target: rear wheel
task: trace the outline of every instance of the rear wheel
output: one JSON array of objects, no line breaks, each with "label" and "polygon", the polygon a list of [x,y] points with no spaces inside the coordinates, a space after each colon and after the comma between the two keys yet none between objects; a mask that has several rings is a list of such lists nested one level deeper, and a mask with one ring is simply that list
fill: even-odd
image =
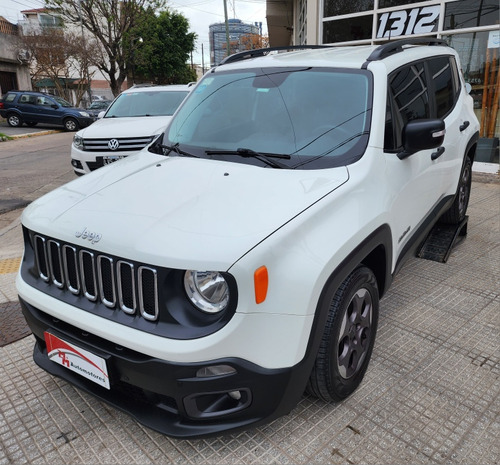
[{"label": "rear wheel", "polygon": [[338,289],[331,300],[327,322],[315,363],[307,387],[307,392],[325,401],[340,401],[350,395],[361,383],[368,366],[374,344],[378,321],[379,301],[378,289],[376,279],[372,271],[365,267],[360,267],[351,273]]},{"label": "rear wheel", "polygon": [[12,113],[7,116],[7,123],[12,127],[20,127],[22,124],[22,119],[16,114],[15,114]]},{"label": "rear wheel", "polygon": [[78,123],[74,118],[68,118],[64,120],[64,127],[66,131],[75,131],[79,128]]},{"label": "rear wheel", "polygon": [[448,224],[458,224],[465,218],[468,206],[470,196],[472,176],[472,163],[470,158],[466,157],[461,173],[457,190],[454,201],[450,208],[444,213],[440,219],[440,222]]}]

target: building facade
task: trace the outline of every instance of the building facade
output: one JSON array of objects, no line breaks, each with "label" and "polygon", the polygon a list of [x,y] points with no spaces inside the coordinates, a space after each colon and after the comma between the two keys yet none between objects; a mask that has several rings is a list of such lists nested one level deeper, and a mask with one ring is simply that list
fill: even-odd
[{"label": "building facade", "polygon": [[17,26],[11,23],[4,18],[0,16],[0,97],[10,90],[19,89],[31,90],[31,83],[27,57],[22,49],[20,49],[18,40],[19,34],[19,30]]},{"label": "building facade", "polygon": [[409,0],[285,0],[278,2],[267,0],[267,19],[270,45],[275,46],[324,44],[345,45],[374,44],[396,39],[412,37],[433,37],[442,38],[460,54],[465,80],[471,85],[475,111],[481,124],[481,129],[477,160],[498,163],[498,142],[500,134],[499,101],[500,80],[499,69],[499,0],[431,0],[427,1]]},{"label": "building facade", "polygon": [[[241,51],[251,48],[251,36],[261,36],[261,24],[247,24],[238,19],[229,19],[228,22],[230,49],[229,55]],[[209,25],[210,56],[211,66],[216,66],[228,55],[227,50],[227,45],[226,24],[223,22]]]}]

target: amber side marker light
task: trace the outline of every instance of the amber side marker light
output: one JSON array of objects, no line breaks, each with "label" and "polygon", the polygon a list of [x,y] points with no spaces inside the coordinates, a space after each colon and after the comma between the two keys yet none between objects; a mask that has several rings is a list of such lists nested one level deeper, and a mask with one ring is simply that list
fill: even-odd
[{"label": "amber side marker light", "polygon": [[268,272],[266,266],[260,266],[254,273],[254,277],[255,299],[257,304],[262,303],[266,298],[268,287]]}]

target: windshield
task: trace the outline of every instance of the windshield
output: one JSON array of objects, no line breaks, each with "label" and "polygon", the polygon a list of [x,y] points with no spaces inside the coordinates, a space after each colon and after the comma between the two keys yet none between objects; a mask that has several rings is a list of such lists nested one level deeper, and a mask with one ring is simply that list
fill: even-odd
[{"label": "windshield", "polygon": [[284,154],[292,156],[286,162],[287,167],[308,169],[337,166],[353,162],[361,156],[367,143],[371,112],[371,74],[363,70],[341,70],[320,68],[268,69],[246,70],[238,72],[219,72],[208,74],[194,90],[167,129],[162,144],[169,146],[176,144],[195,155],[254,164],[256,160],[225,154],[216,155],[216,151],[233,151],[242,148],[265,154]]},{"label": "windshield", "polygon": [[58,104],[64,107],[73,107],[73,105],[62,98],[57,96],[51,96]]},{"label": "windshield", "polygon": [[149,90],[151,91],[133,92],[124,93],[119,96],[109,108],[108,112],[106,113],[105,118],[116,117],[162,116],[171,116],[176,110],[188,93],[188,91],[173,91]]}]

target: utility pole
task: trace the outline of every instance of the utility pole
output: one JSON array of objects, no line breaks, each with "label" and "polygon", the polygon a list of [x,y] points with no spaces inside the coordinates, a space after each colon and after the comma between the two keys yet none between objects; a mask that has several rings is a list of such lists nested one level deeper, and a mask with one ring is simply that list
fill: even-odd
[{"label": "utility pole", "polygon": [[79,11],[81,31],[82,35],[83,55],[85,61],[84,65],[86,70],[87,90],[89,101],[89,106],[92,102],[91,85],[89,72],[88,57],[88,53],[86,48],[86,44],[84,32],[82,13],[81,0],[79,0]]},{"label": "utility pole", "polygon": [[227,0],[224,0],[224,4],[225,24],[226,36],[227,52],[227,56],[231,55],[230,54],[230,47],[229,28],[228,21],[227,4]]}]

